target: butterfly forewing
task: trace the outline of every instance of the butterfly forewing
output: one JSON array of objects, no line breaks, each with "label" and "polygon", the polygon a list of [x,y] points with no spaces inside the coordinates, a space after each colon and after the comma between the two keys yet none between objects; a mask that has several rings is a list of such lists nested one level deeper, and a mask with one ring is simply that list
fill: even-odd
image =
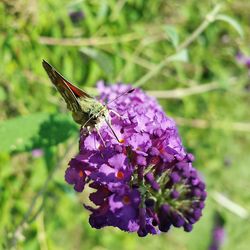
[{"label": "butterfly forewing", "polygon": [[44,60],[43,61],[43,66],[52,82],[54,85],[58,90],[64,99],[67,104],[68,109],[69,109],[74,112],[80,112],[82,111],[81,107],[77,98],[92,98],[92,97],[82,90],[72,84],[68,81],[58,72],[48,63]]},{"label": "butterfly forewing", "polygon": [[48,63],[43,59],[43,66],[47,73],[53,84],[57,89],[67,104],[68,109],[72,111],[72,114],[74,121],[84,126],[88,127],[92,129],[98,124],[99,124],[101,119],[104,115],[107,116],[107,108],[88,94],[71,83],[67,80]]}]

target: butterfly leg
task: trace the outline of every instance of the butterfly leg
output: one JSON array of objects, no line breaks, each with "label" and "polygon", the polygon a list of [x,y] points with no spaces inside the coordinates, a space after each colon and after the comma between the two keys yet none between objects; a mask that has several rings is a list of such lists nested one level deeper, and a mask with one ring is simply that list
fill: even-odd
[{"label": "butterfly leg", "polygon": [[106,147],[105,141],[104,140],[102,136],[99,131],[99,129],[96,125],[95,128],[104,146]]},{"label": "butterfly leg", "polygon": [[81,135],[85,136],[89,135],[91,132],[89,128],[87,127],[81,126],[80,133],[80,137]]},{"label": "butterfly leg", "polygon": [[128,117],[122,116],[115,111],[110,109],[109,110],[110,114],[111,112],[115,114],[115,115],[121,119],[122,118],[126,119],[129,117],[127,116]]},{"label": "butterfly leg", "polygon": [[120,118],[121,118],[121,115],[116,112],[116,111],[109,109],[109,112],[112,113],[113,113]]}]

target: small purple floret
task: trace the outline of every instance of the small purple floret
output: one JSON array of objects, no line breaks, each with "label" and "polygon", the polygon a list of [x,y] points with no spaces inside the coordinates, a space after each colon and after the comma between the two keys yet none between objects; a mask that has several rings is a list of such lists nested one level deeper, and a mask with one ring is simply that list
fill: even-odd
[{"label": "small purple floret", "polygon": [[243,64],[248,68],[250,68],[250,57],[245,55],[246,54],[244,54],[240,52],[238,54],[237,52],[236,58],[238,62]]}]

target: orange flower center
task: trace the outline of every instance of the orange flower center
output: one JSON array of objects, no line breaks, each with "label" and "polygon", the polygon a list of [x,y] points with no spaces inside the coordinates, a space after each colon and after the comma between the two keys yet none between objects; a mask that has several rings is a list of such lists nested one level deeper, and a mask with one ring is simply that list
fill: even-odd
[{"label": "orange flower center", "polygon": [[124,173],[122,171],[118,171],[116,175],[117,178],[119,179],[123,179],[124,177]]},{"label": "orange flower center", "polygon": [[79,176],[82,177],[83,177],[84,174],[82,170],[79,171]]},{"label": "orange flower center", "polygon": [[165,149],[163,148],[162,148],[159,150],[161,154],[165,153]]},{"label": "orange flower center", "polygon": [[129,196],[124,196],[122,201],[124,201],[122,202],[126,205],[130,204],[130,200]]},{"label": "orange flower center", "polygon": [[159,158],[160,157],[156,156],[152,158],[151,161],[152,164],[157,164],[159,162]]}]

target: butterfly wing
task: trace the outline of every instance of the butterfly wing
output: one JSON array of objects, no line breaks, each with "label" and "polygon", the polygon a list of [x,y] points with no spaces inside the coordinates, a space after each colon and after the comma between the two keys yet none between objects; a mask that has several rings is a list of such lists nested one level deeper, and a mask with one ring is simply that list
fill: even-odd
[{"label": "butterfly wing", "polygon": [[82,111],[81,107],[79,103],[78,98],[93,98],[85,92],[72,84],[68,81],[47,62],[43,59],[43,66],[49,77],[51,81],[60,93],[67,104],[68,109],[74,112],[77,112]]}]

